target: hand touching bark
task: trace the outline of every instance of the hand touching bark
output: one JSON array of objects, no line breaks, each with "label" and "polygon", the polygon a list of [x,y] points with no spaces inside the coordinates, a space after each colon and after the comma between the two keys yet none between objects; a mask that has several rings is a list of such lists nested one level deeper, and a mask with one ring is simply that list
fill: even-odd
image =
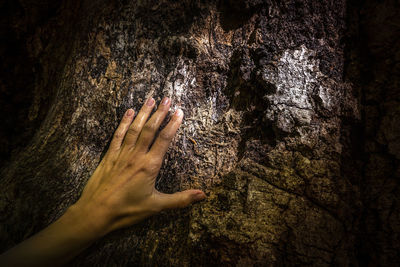
[{"label": "hand touching bark", "polygon": [[130,109],[126,112],[112,139],[109,149],[85,187],[79,200],[67,210],[63,216],[40,232],[0,255],[0,263],[6,266],[56,266],[66,263],[81,252],[97,239],[111,231],[131,225],[164,209],[184,207],[194,202],[205,198],[205,194],[199,190],[188,190],[172,194],[166,194],[159,192],[155,189],[155,180],[160,169],[162,161],[170,143],[181,123],[183,118],[182,110],[177,110],[166,126],[160,133],[150,148],[150,146],[160,125],[167,115],[170,105],[170,100],[166,97],[159,106],[156,112],[147,120],[156,102],[151,98],[143,106],[132,123],[134,112]]},{"label": "hand touching bark", "polygon": [[205,198],[205,194],[199,190],[188,190],[172,194],[164,194],[155,189],[155,181],[160,169],[165,154],[183,119],[183,112],[179,109],[173,114],[169,122],[160,133],[150,148],[152,142],[158,129],[168,113],[171,102],[169,98],[164,98],[158,107],[157,111],[147,120],[155,104],[154,99],[150,98],[142,107],[133,122],[134,111],[130,109],[126,112],[119,126],[116,131],[106,154],[85,187],[81,197],[74,206],[86,213],[95,213],[95,217],[105,224],[107,232],[133,224],[147,217],[165,209],[185,207],[194,202]]}]

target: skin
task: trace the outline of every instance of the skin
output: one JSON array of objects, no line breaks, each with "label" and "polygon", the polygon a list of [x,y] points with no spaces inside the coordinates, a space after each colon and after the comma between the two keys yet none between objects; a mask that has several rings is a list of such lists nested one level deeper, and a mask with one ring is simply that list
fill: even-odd
[{"label": "skin", "polygon": [[168,98],[164,98],[153,115],[148,119],[155,104],[154,98],[149,98],[134,119],[134,112],[131,108],[127,110],[120,124],[115,132],[107,152],[86,185],[78,201],[68,209],[63,216],[43,230],[9,250],[0,256],[0,263],[6,266],[58,266],[66,263],[73,258],[98,239],[112,231],[132,225],[163,210],[185,207],[206,197],[203,191],[193,189],[171,194],[165,194],[155,190],[155,181],[160,169],[165,154],[183,119],[183,112],[178,109],[172,116],[169,122],[159,134],[150,148],[150,146],[155,137],[156,132],[167,115],[172,101]]}]

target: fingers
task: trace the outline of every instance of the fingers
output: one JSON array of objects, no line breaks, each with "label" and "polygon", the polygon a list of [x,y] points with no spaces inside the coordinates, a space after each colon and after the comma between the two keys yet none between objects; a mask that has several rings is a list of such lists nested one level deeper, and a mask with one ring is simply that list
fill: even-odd
[{"label": "fingers", "polygon": [[129,127],[130,126],[134,115],[134,111],[132,109],[128,109],[125,113],[118,127],[114,133],[113,138],[110,144],[109,151],[114,151],[119,150],[124,139],[126,133]]},{"label": "fingers", "polygon": [[150,145],[154,138],[157,131],[160,127],[161,124],[165,118],[169,110],[170,106],[170,100],[168,97],[164,97],[164,98],[159,105],[157,110],[147,122],[144,126],[135,146],[135,150],[143,151],[147,152]]},{"label": "fingers", "polygon": [[170,144],[178,129],[182,122],[183,117],[183,113],[181,109],[177,109],[167,125],[160,133],[151,148],[149,152],[149,156],[161,162]]},{"label": "fingers", "polygon": [[151,112],[154,106],[155,102],[154,98],[149,98],[140,110],[132,124],[130,126],[126,134],[125,140],[123,146],[132,147],[136,144],[137,139]]},{"label": "fingers", "polygon": [[156,196],[155,194],[156,203],[162,210],[167,209],[181,208],[186,207],[195,202],[205,199],[206,197],[205,193],[203,191],[199,190],[189,189],[191,190],[186,190],[181,192],[177,192],[173,194],[168,194],[162,193],[157,191]]}]

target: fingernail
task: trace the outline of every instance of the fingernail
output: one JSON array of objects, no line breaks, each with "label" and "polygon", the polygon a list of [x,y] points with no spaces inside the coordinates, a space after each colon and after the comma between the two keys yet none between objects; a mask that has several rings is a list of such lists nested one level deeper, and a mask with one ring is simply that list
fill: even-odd
[{"label": "fingernail", "polygon": [[162,101],[162,105],[167,105],[169,101],[169,98],[168,97],[164,97]]},{"label": "fingernail", "polygon": [[131,116],[133,114],[133,110],[132,109],[128,109],[126,113],[126,116]]},{"label": "fingernail", "polygon": [[194,200],[197,201],[203,200],[205,198],[205,194],[203,192],[199,192],[194,195]]},{"label": "fingernail", "polygon": [[153,105],[155,100],[153,98],[149,98],[151,99],[148,99],[146,103],[148,106],[152,106]]},{"label": "fingernail", "polygon": [[182,116],[183,114],[182,110],[180,109],[178,109],[176,110],[174,115],[178,117]]}]

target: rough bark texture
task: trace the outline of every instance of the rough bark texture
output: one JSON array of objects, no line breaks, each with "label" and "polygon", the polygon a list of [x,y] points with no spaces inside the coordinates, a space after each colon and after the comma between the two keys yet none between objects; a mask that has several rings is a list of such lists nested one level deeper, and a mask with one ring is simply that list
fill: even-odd
[{"label": "rough bark texture", "polygon": [[157,188],[167,193],[194,187],[204,189],[208,195],[207,201],[182,210],[168,211],[129,228],[112,233],[96,243],[72,263],[77,266],[174,265],[263,265],[363,266],[367,263],[388,266],[400,261],[399,175],[400,143],[399,115],[400,55],[398,3],[391,1],[374,2],[318,1],[150,1],[65,1],[56,5],[47,0],[35,1],[3,1],[2,32],[6,40],[1,47],[5,59],[1,67],[2,117],[0,198],[1,250],[5,250],[38,231],[56,219],[75,201],[105,152],[111,136],[126,108],[138,109],[150,94],[158,101],[166,94],[173,99],[173,109],[179,107],[185,111],[185,119],[166,157],[157,181]]}]

